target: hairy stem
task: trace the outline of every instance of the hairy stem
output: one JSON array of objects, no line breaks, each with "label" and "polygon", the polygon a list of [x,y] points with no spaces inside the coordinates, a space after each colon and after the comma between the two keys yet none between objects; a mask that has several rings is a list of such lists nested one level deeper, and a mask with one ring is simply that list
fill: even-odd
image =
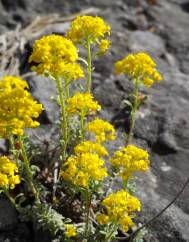
[{"label": "hairy stem", "polygon": [[[66,153],[68,140],[68,124],[67,120],[66,103],[66,98],[64,94],[61,78],[57,78],[56,81],[58,93],[61,111],[61,127],[62,139],[63,139],[61,143],[61,158],[62,162],[64,162],[66,157]],[[68,88],[67,91],[68,93]]]},{"label": "hairy stem", "polygon": [[106,235],[104,242],[109,242],[112,237],[113,234],[117,228],[117,225],[113,224],[110,230],[108,235]]},{"label": "hairy stem", "polygon": [[30,162],[27,156],[27,154],[25,146],[23,141],[20,135],[19,140],[21,147],[21,154],[23,158],[24,166],[26,174],[26,177],[28,185],[32,192],[35,198],[35,202],[38,203],[40,203],[39,194],[33,182],[33,176],[30,166]]},{"label": "hairy stem", "polygon": [[87,84],[87,92],[89,92],[90,94],[91,90],[91,83],[92,77],[91,79],[92,73],[92,64],[91,51],[91,47],[90,42],[91,41],[87,40],[87,56],[88,54],[87,61],[88,64],[87,69],[88,73]]},{"label": "hairy stem", "polygon": [[91,200],[92,196],[90,192],[87,190],[87,194],[86,209],[86,213],[85,224],[85,228],[84,237],[86,238],[88,237],[89,225],[90,212]]},{"label": "hairy stem", "polygon": [[10,144],[10,149],[13,155],[14,159],[15,162],[18,168],[19,168],[18,157],[19,159],[19,148],[18,150],[15,146],[15,140],[13,136],[11,136],[9,140]]},{"label": "hairy stem", "polygon": [[3,190],[3,192],[10,201],[14,206],[16,209],[17,207],[15,200],[10,194],[8,190]]},{"label": "hairy stem", "polygon": [[126,145],[128,145],[130,143],[133,136],[133,132],[135,124],[135,117],[138,106],[138,88],[139,82],[138,84],[138,79],[135,79],[134,82],[134,102],[132,106],[131,112],[130,123],[130,127],[129,132],[126,139]]},{"label": "hairy stem", "polygon": [[82,112],[80,116],[80,122],[81,132],[81,136],[82,142],[84,140],[85,136],[85,114]]},{"label": "hairy stem", "polygon": [[68,99],[70,95],[70,86],[69,88],[70,81],[69,80],[65,80],[65,93],[66,99]]},{"label": "hairy stem", "polygon": [[[56,77],[56,82],[58,94],[60,109],[60,113],[61,119],[60,117],[61,135],[61,140],[60,144],[61,148],[61,161],[59,165],[59,162],[55,162],[54,167],[54,178],[53,191],[52,198],[53,196],[53,201],[56,201],[56,193],[57,185],[59,178],[59,170],[64,162],[66,158],[67,154],[68,134],[68,118],[66,110],[66,102],[69,96],[69,82],[68,84],[65,80],[65,86],[63,90],[63,87],[61,78]],[[64,90],[65,88],[65,92]]]}]

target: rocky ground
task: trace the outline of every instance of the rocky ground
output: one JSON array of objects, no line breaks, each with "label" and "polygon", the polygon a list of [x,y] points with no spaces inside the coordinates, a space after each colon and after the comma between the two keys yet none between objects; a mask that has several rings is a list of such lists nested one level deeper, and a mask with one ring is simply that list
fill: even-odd
[{"label": "rocky ground", "polygon": [[[102,16],[112,27],[112,48],[109,54],[95,61],[96,67],[93,78],[93,90],[96,97],[105,109],[101,115],[115,124],[118,129],[118,140],[115,146],[120,146],[123,142],[122,133],[127,130],[128,118],[128,111],[122,104],[131,89],[130,83],[122,76],[113,76],[113,63],[130,52],[146,51],[156,60],[158,67],[164,78],[161,84],[155,85],[149,90],[144,89],[143,92],[149,96],[148,102],[141,107],[137,115],[136,128],[134,134],[134,142],[148,149],[151,155],[151,168],[147,175],[139,175],[138,182],[138,190],[137,194],[143,204],[143,212],[140,218],[142,222],[146,221],[167,205],[183,185],[189,174],[189,59],[189,1],[185,0],[115,0],[95,0],[72,0],[68,1],[62,0],[37,0],[0,0],[0,7],[1,16],[0,21],[0,33],[2,34],[11,29],[15,29],[20,22],[24,28],[33,18],[40,14],[44,15],[53,12],[57,12],[63,16],[91,7],[98,8],[98,15]],[[148,228],[149,233],[146,237],[146,242],[189,242],[189,186],[183,193],[171,208]],[[43,149],[55,147],[57,139],[56,122],[58,115],[58,107],[49,100],[49,96],[55,95],[55,88],[52,81],[39,77],[27,77],[33,94],[42,103],[46,110],[41,118],[42,126],[31,133],[31,139],[34,143],[38,143]],[[42,241],[37,238],[32,238],[32,232],[29,225],[19,223],[15,211],[4,198],[0,198],[0,241],[22,242],[27,241]],[[27,73],[28,67],[24,61],[20,70],[20,74]],[[65,31],[68,25],[57,26],[53,31]],[[2,139],[0,145],[0,152],[5,152],[6,145]],[[50,141],[54,139],[54,144]],[[28,44],[25,49],[28,50]],[[12,235],[16,234],[17,238]]]}]

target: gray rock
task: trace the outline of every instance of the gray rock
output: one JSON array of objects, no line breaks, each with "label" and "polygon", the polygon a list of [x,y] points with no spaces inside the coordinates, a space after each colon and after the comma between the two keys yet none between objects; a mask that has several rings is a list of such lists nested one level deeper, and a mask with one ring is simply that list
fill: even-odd
[{"label": "gray rock", "polygon": [[59,108],[56,101],[56,82],[48,78],[37,76],[34,77],[32,77],[28,78],[28,82],[31,88],[31,92],[34,98],[38,100],[42,105],[43,103],[44,111],[42,118],[42,123],[56,123],[58,119],[59,115]]},{"label": "gray rock", "polygon": [[29,229],[26,224],[22,223],[17,223],[14,227],[13,229],[6,231],[1,231],[0,234],[0,242],[32,242],[33,240],[33,236],[30,232]]},{"label": "gray rock", "polygon": [[18,220],[18,218],[16,210],[13,206],[6,198],[1,195],[0,198],[0,212],[1,210],[0,217],[0,231],[8,230],[9,229],[17,224]]},{"label": "gray rock", "polygon": [[41,147],[43,150],[43,154],[44,152],[47,156],[48,150],[52,150],[51,151],[57,148],[58,148],[59,141],[60,137],[60,133],[56,125],[48,124],[44,124],[46,125],[41,124],[40,126],[34,129],[30,129],[26,130],[26,133],[27,135],[28,133],[31,144],[36,147]]},{"label": "gray rock", "polygon": [[[174,54],[179,61],[179,64],[182,71],[186,73],[189,73],[188,65],[189,65],[188,51],[189,45],[189,31],[188,27],[189,17],[188,13],[180,6],[173,4],[169,1],[164,2],[166,1],[161,0],[160,2],[161,6],[156,6],[148,11],[147,13],[150,19],[153,19],[153,23],[156,27],[157,32],[160,33],[166,42],[168,48],[170,52],[174,53]],[[182,4],[181,0],[179,3]]]},{"label": "gray rock", "polygon": [[[166,212],[147,228],[150,233],[147,236],[153,235],[153,241],[157,240],[158,241],[174,242],[181,241],[189,241],[189,232],[188,228],[189,224],[189,215],[177,206],[173,204]],[[169,199],[165,199],[164,196],[159,195],[156,191],[158,184],[156,176],[152,172],[153,170],[148,172],[148,173],[144,175],[140,175],[137,184],[140,188],[135,195],[141,199],[142,205],[142,213],[141,218],[143,221],[147,221],[151,219],[155,216],[164,208],[170,203],[174,196]],[[152,241],[151,239],[146,241]]]},{"label": "gray rock", "polygon": [[135,31],[131,33],[129,37],[129,46],[131,51],[134,52],[146,52],[152,55],[153,54],[157,56],[160,56],[164,54],[165,52],[165,45],[163,39],[159,37],[159,36],[151,32],[145,31]]},{"label": "gray rock", "polygon": [[6,141],[5,140],[0,138],[0,154],[2,155],[6,152],[7,148]]},{"label": "gray rock", "polygon": [[[105,107],[109,110],[114,111],[113,109],[115,108],[116,109],[120,106],[122,98],[121,94],[117,89],[115,83],[111,80],[113,79],[105,79],[100,85],[94,89],[94,94],[97,99],[98,101],[99,99],[101,106],[102,104],[102,108],[106,108]],[[106,95],[103,94],[106,93]],[[113,92],[111,91],[114,90]]]}]

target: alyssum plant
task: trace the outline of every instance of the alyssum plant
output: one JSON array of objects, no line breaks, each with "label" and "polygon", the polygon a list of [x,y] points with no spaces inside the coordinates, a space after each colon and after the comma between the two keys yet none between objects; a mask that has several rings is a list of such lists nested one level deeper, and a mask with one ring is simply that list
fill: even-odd
[{"label": "alyssum plant", "polygon": [[[11,153],[9,157],[0,157],[0,184],[1,190],[14,204],[20,213],[30,213],[30,217],[51,231],[53,235],[61,237],[61,241],[115,241],[119,229],[126,235],[133,232],[134,218],[141,209],[141,203],[133,194],[129,180],[134,179],[133,174],[138,171],[144,172],[148,169],[150,161],[148,152],[132,144],[132,136],[135,123],[135,116],[140,104],[139,90],[141,85],[148,88],[155,82],[160,82],[162,78],[156,69],[156,65],[149,55],[145,53],[130,54],[123,59],[115,62],[115,74],[123,73],[129,77],[133,84],[133,100],[130,104],[131,108],[130,123],[130,130],[127,135],[125,147],[119,148],[111,157],[105,146],[107,142],[113,141],[116,137],[116,132],[112,124],[99,118],[97,114],[101,107],[99,103],[94,98],[91,92],[93,65],[93,58],[105,54],[110,47],[110,26],[106,24],[102,18],[89,16],[79,16],[72,23],[65,37],[54,34],[42,37],[35,41],[29,62],[33,65],[32,69],[39,75],[45,75],[52,79],[57,88],[57,101],[60,107],[60,118],[59,127],[61,132],[60,147],[60,155],[58,163],[58,172],[54,172],[53,200],[49,201],[43,195],[44,186],[40,186],[30,162],[31,158],[28,154],[26,139],[24,133],[25,128],[35,128],[40,125],[35,119],[39,116],[43,109],[42,105],[36,102],[28,91],[28,86],[25,81],[13,76],[4,76],[0,82],[0,136],[8,140],[11,148]],[[64,213],[60,214],[56,204],[58,200],[61,201],[61,196],[72,197],[72,200],[79,200],[80,214],[77,221],[71,220],[72,216],[65,218]],[[25,200],[27,200],[28,192],[32,193],[31,199],[24,203],[19,199],[20,195],[16,196],[10,191],[22,181],[19,190],[25,194]],[[86,77],[86,84],[73,93],[71,87],[74,81]],[[119,177],[122,181],[122,187],[118,190],[112,190],[110,184]],[[86,49],[87,59],[79,56],[79,47]],[[110,187],[107,192],[107,183]]]}]

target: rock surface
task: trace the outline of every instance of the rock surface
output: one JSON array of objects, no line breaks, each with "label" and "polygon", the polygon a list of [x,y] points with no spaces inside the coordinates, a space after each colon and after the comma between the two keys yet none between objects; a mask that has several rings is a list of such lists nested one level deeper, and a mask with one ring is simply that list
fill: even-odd
[{"label": "rock surface", "polygon": [[[146,221],[156,214],[172,199],[182,186],[188,176],[189,166],[189,65],[189,3],[185,0],[158,0],[154,1],[136,0],[103,0],[77,0],[63,1],[57,0],[53,1],[35,0],[0,0],[1,17],[0,22],[0,32],[2,33],[10,29],[14,29],[18,23],[25,25],[39,14],[57,12],[63,15],[67,15],[92,6],[100,9],[99,15],[103,17],[112,27],[112,48],[109,54],[95,61],[95,67],[93,89],[95,95],[104,108],[101,116],[113,122],[117,127],[120,134],[127,130],[128,118],[128,111],[122,107],[122,102],[132,89],[127,79],[121,76],[113,76],[113,65],[115,61],[123,57],[129,52],[146,51],[156,60],[158,68],[164,77],[162,83],[154,86],[149,90],[141,90],[149,96],[148,102],[141,107],[137,115],[136,128],[134,134],[134,142],[140,146],[148,149],[151,154],[151,168],[147,175],[141,174],[138,180],[138,197],[143,201],[143,214],[140,221]],[[147,229],[151,232],[146,238],[146,242],[189,242],[189,186],[182,195],[168,211]],[[55,96],[55,88],[49,80],[34,77],[28,80],[34,96],[43,103],[46,110],[42,116],[43,126],[37,132],[43,140],[49,140],[54,131],[54,125],[58,116],[57,106],[47,99],[51,96]],[[123,140],[119,140],[117,146],[123,145]],[[49,130],[49,136],[45,131]],[[53,129],[49,129],[49,124]],[[0,225],[2,221],[0,216]]]},{"label": "rock surface", "polygon": [[1,210],[0,217],[0,231],[8,230],[12,227],[13,227],[17,224],[18,220],[18,218],[16,210],[12,204],[6,198],[1,195],[0,198],[0,212]]},{"label": "rock surface", "polygon": [[7,149],[5,140],[4,139],[0,139],[0,153],[1,155],[5,153]]}]

